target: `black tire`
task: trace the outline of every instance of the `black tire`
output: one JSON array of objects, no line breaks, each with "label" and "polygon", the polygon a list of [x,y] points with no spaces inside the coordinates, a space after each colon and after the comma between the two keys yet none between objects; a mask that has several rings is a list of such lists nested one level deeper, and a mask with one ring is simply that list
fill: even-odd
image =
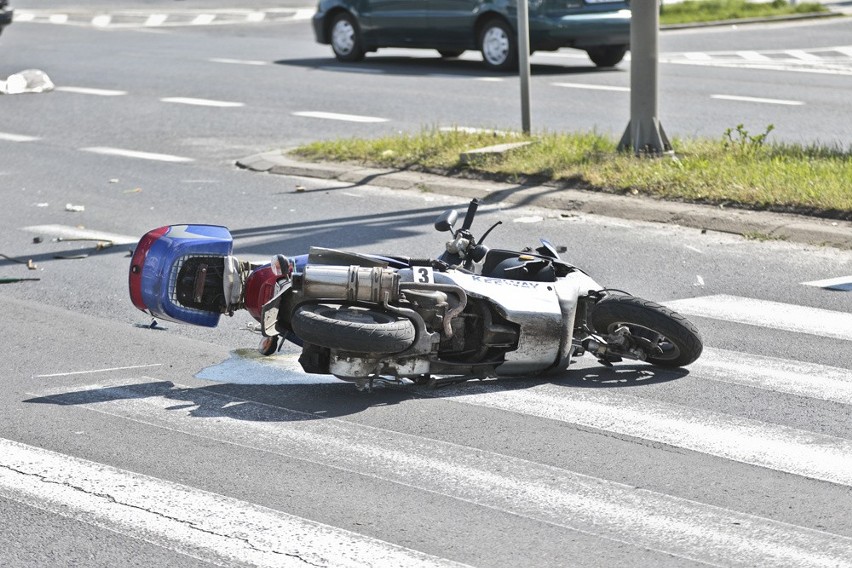
[{"label": "black tire", "polygon": [[438,52],[442,58],[456,58],[460,56],[464,53],[464,50],[438,50]]},{"label": "black tire", "polygon": [[589,57],[596,66],[601,67],[612,67],[621,62],[624,57],[627,50],[627,45],[605,45],[601,46],[590,47],[586,50]]},{"label": "black tire", "polygon": [[414,325],[410,320],[387,313],[356,306],[330,306],[318,304],[307,304],[298,307],[292,316],[291,325],[297,336],[305,342],[327,348],[359,353],[398,353],[410,347],[415,340],[416,332]]},{"label": "black tire", "polygon": [[518,69],[518,51],[515,33],[507,22],[500,18],[491,18],[482,26],[479,33],[478,43],[486,68],[498,71],[512,71]]},{"label": "black tire", "polygon": [[627,326],[634,338],[648,347],[658,346],[663,353],[652,354],[651,349],[645,348],[648,355],[646,361],[654,365],[664,367],[681,367],[694,362],[704,349],[698,329],[684,317],[670,309],[650,301],[631,296],[608,296],[595,305],[591,315],[592,326],[599,333],[603,335],[611,333],[621,326]]},{"label": "black tire", "polygon": [[348,62],[356,62],[362,60],[365,54],[365,50],[361,34],[360,28],[355,18],[350,13],[340,13],[334,17],[329,28],[329,38],[334,54],[339,61]]}]

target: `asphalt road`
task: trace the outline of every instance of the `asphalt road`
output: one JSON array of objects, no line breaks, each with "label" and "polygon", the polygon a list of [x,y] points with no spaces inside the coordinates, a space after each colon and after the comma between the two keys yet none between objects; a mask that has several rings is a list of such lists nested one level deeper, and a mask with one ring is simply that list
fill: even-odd
[{"label": "asphalt road", "polygon": [[[3,198],[0,214],[0,253],[37,266],[0,259],[0,278],[41,278],[1,286],[4,389],[0,393],[0,557],[3,566],[390,565],[553,566],[849,566],[852,555],[852,295],[852,254],[846,251],[522,206],[487,207],[477,225],[506,222],[489,237],[493,246],[519,248],[545,235],[602,283],[671,305],[694,320],[704,335],[706,352],[690,370],[669,373],[630,363],[607,370],[590,360],[547,380],[528,377],[448,388],[386,387],[366,395],[337,380],[300,373],[291,347],[268,361],[252,356],[258,337],[245,313],[224,319],[215,331],[165,323],[158,330],[126,297],[127,254],[144,231],[169,223],[204,222],[230,226],[238,255],[251,259],[302,251],[313,244],[366,251],[437,255],[443,242],[430,223],[445,207],[465,205],[463,198],[241,171],[233,163],[249,154],[320,138],[417,130],[424,125],[512,126],[516,84],[490,80],[472,61],[444,63],[413,52],[373,56],[353,72],[330,61],[327,48],[314,45],[303,20],[251,24],[96,28],[86,25],[17,22],[2,35],[0,75],[28,68],[45,69],[59,88],[48,94],[0,97]],[[683,86],[693,104],[666,102],[669,133],[716,132],[742,118],[759,125],[798,120],[794,137],[849,143],[849,126],[838,119],[848,74],[665,63],[667,81],[694,74]],[[547,86],[553,81],[627,85],[625,68],[603,74],[572,56],[536,66],[540,124],[617,131],[627,117],[623,92]],[[785,27],[683,32],[664,36],[666,54],[808,50],[842,46],[849,24],[841,21]],[[705,96],[716,92],[802,99],[808,102],[776,116],[778,105],[733,107]],[[388,122],[351,122],[292,115],[304,111],[380,116]],[[83,230],[116,244],[96,249]]]}]

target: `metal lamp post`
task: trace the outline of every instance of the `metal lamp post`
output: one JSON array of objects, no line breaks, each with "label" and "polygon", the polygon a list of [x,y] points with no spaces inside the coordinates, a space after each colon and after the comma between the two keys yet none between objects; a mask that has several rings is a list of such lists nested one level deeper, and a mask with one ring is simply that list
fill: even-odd
[{"label": "metal lamp post", "polygon": [[618,146],[619,150],[632,150],[635,155],[661,155],[672,152],[672,147],[659,121],[657,96],[658,90],[658,43],[659,13],[657,0],[635,0],[631,3],[632,11],[630,36],[631,46],[631,59],[630,102],[631,118]]}]

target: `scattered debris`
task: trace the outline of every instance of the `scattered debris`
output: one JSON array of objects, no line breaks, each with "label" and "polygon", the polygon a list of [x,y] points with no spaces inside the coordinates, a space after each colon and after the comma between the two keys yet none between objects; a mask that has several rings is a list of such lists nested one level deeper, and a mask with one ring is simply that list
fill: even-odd
[{"label": "scattered debris", "polygon": [[31,270],[36,270],[38,267],[36,263],[31,259],[28,259],[27,264],[26,264],[28,269]]},{"label": "scattered debris", "polygon": [[75,205],[70,203],[66,203],[65,210],[71,212],[84,212],[85,210],[85,206],[83,205]]},{"label": "scattered debris", "polygon": [[0,253],[0,257],[1,257],[9,261],[21,264],[27,265],[31,270],[36,268],[36,266],[31,259],[24,260],[17,258],[13,257]]},{"label": "scattered debris", "polygon": [[296,185],[295,190],[295,192],[299,193],[307,191],[306,190],[306,188],[304,186],[300,185]]},{"label": "scattered debris", "polygon": [[150,324],[144,324],[138,323],[134,324],[134,328],[135,327],[143,329],[161,330],[167,330],[168,328],[160,326],[158,321],[153,318]]},{"label": "scattered debris", "polygon": [[34,204],[35,206],[40,208],[49,207],[49,203],[47,202],[42,202]]},{"label": "scattered debris", "polygon": [[39,236],[37,236],[33,238],[33,244],[39,244],[43,242],[43,238]]},{"label": "scattered debris", "polygon": [[705,283],[703,277],[697,274],[696,279],[692,286],[701,287],[705,286]]},{"label": "scattered debris", "polygon": [[4,80],[0,80],[0,94],[8,94],[39,93],[52,91],[55,86],[46,73],[37,69],[27,69],[11,75]]},{"label": "scattered debris", "polygon": [[119,179],[117,178],[113,178],[109,180],[109,183],[118,183],[119,181]]},{"label": "scattered debris", "polygon": [[126,190],[125,189],[123,193],[127,194],[134,193],[141,193],[142,191],[142,189],[138,187],[132,189]]},{"label": "scattered debris", "polygon": [[40,281],[40,278],[24,278],[15,277],[11,278],[0,278],[0,284],[17,283],[25,281]]},{"label": "scattered debris", "polygon": [[75,254],[62,254],[54,255],[54,259],[66,260],[70,260],[83,259],[87,258],[90,255],[87,253],[79,253]]}]

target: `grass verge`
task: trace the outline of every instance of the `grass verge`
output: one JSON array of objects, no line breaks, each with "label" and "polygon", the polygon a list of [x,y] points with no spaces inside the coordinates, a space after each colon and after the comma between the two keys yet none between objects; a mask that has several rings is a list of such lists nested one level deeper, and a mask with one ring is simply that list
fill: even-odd
[{"label": "grass verge", "polygon": [[822,13],[828,12],[827,8],[818,2],[804,2],[792,4],[787,0],[776,0],[768,2],[749,2],[745,0],[686,0],[682,2],[669,4],[664,1],[660,11],[660,25],[670,25],[741,19],[773,17]]},{"label": "grass verge", "polygon": [[[554,183],[561,186],[619,194],[641,195],[672,200],[797,213],[852,221],[852,149],[767,143],[766,138],[772,127],[758,135],[752,135],[740,125],[727,131],[721,139],[674,139],[675,158],[637,158],[630,153],[618,152],[616,139],[596,133],[562,134],[550,133],[528,136],[481,132],[426,130],[414,135],[405,134],[375,139],[348,139],[311,143],[290,152],[302,158],[317,161],[342,161],[407,170],[432,172],[451,176],[508,181],[515,183]],[[464,165],[459,153],[495,144],[525,140],[534,143],[499,156],[486,156]]]}]

